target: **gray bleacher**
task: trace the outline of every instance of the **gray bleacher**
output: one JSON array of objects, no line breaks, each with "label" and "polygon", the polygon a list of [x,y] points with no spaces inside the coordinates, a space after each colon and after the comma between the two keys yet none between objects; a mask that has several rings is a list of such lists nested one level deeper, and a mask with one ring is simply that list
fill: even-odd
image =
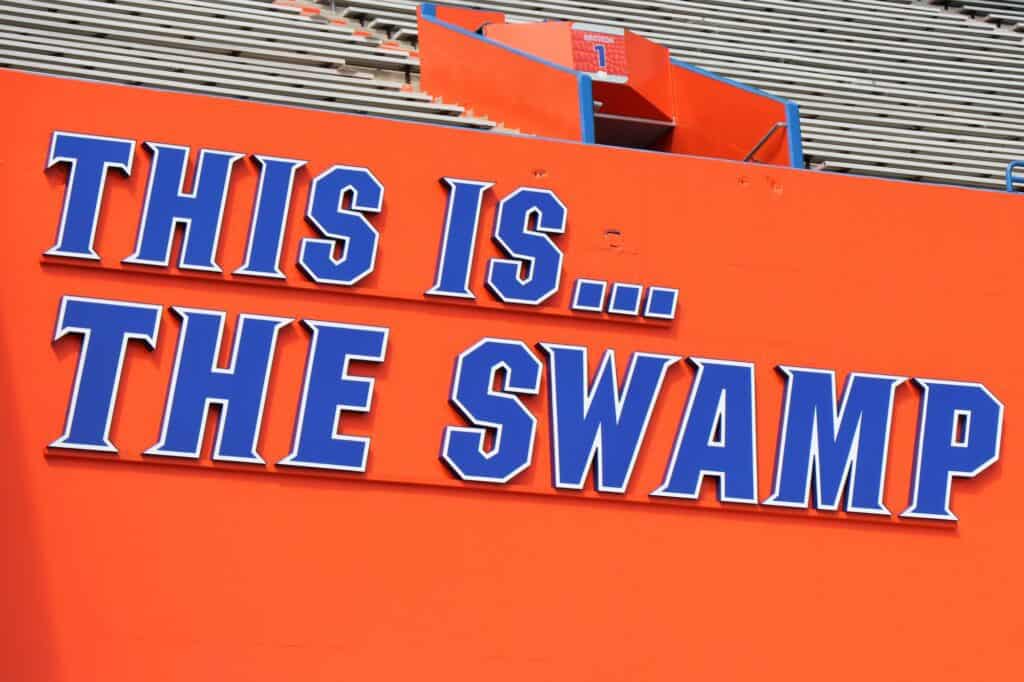
[{"label": "gray bleacher", "polygon": [[1016,30],[1024,31],[1024,3],[1019,0],[932,0],[933,4],[944,6],[956,9],[974,17],[1010,27]]},{"label": "gray bleacher", "polygon": [[[1024,14],[1024,3],[1005,0],[970,0],[932,3],[907,0],[612,0],[607,2],[566,0],[445,0],[444,4],[506,12],[510,21],[571,20],[626,27],[668,47],[679,58],[800,103],[808,165],[834,171],[995,188],[1004,188],[1006,163],[1024,157],[1024,34],[965,13],[966,6],[1000,5],[1005,16]],[[371,23],[377,18],[414,17],[416,3],[409,0],[333,0],[337,13]],[[416,32],[403,25],[390,34],[414,44]]]},{"label": "gray bleacher", "polygon": [[387,39],[353,27],[310,18],[293,7],[283,7],[259,0],[0,0],[0,66],[56,75],[356,113],[480,128],[494,128],[494,122],[466,115],[461,106],[438,102],[407,84],[418,70],[418,60],[406,49],[382,44]]},{"label": "gray bleacher", "polygon": [[[801,109],[805,151],[810,167],[834,171],[1002,189],[1007,162],[1024,157],[1024,24],[1013,23],[1023,4],[1006,0],[594,0],[445,0],[445,4],[506,12],[512,21],[566,19],[629,28],[668,47],[676,57],[799,102]],[[456,103],[443,103],[418,90],[415,1],[399,0],[293,0],[292,5],[260,0],[0,0],[0,66],[89,79],[494,130],[502,112],[466,112]]]}]

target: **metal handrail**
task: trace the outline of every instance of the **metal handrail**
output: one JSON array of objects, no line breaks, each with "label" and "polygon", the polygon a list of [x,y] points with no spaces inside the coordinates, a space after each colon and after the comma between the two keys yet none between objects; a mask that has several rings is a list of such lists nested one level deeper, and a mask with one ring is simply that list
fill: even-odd
[{"label": "metal handrail", "polygon": [[1019,181],[1024,183],[1024,175],[1017,177],[1014,172],[1018,167],[1024,169],[1024,160],[1014,160],[1009,163],[1006,170],[1006,191],[1011,192],[1015,191],[1014,186],[1015,182]]},{"label": "metal handrail", "polygon": [[778,130],[786,128],[787,124],[784,122],[775,122],[768,131],[745,156],[742,160],[745,162],[751,161],[756,154],[774,134]]}]

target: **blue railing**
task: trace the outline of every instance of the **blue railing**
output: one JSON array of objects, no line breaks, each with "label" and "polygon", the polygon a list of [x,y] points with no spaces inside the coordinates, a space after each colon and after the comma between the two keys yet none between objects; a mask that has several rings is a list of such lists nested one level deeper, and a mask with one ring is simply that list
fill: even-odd
[{"label": "blue railing", "polygon": [[1015,174],[1015,170],[1019,168],[1024,169],[1024,160],[1016,160],[1009,163],[1006,170],[1006,190],[1010,192],[1015,191],[1014,186],[1016,182],[1020,182],[1024,185],[1024,174],[1019,176]]}]

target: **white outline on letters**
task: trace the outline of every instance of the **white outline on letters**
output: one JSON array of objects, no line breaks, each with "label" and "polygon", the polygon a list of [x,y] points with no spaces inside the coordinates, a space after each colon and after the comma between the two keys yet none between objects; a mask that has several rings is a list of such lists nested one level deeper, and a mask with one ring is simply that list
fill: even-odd
[{"label": "white outline on letters", "polygon": [[[605,349],[599,367],[593,377],[589,377],[588,347],[543,342],[538,345],[547,353],[549,376],[549,395],[550,437],[553,462],[552,471],[554,487],[563,489],[582,490],[592,471],[596,470],[596,490],[600,492],[625,493],[642,446],[668,370],[680,360],[680,356],[638,352],[631,353],[623,385],[620,392],[614,349]],[[663,361],[655,387],[630,457],[630,461],[621,487],[605,485],[604,476],[597,453],[602,447],[602,425],[598,423],[579,481],[563,481],[560,476],[561,469],[559,424],[557,417],[557,370],[553,351],[559,349],[581,352],[583,364],[581,394],[583,398],[583,414],[588,414],[595,395],[594,391],[604,373],[610,370],[614,389],[615,421],[619,423],[638,363],[639,358],[651,358]]]},{"label": "white outline on letters", "polygon": [[[920,408],[920,416],[916,438],[915,456],[911,499],[906,509],[900,514],[900,518],[918,518],[958,522],[959,518],[951,511],[951,498],[953,478],[974,478],[1000,459],[1005,406],[987,387],[978,382],[965,382],[915,378],[914,382],[922,387],[923,393]],[[947,472],[944,506],[946,515],[941,515],[910,512],[917,506],[920,487],[921,467],[925,424],[927,412],[930,384],[939,384],[977,388],[982,390],[998,407],[997,432],[993,456],[968,473]]]},{"label": "white outline on letters", "polygon": [[[314,178],[310,187],[305,215],[306,219],[325,238],[315,237],[305,237],[300,240],[296,265],[315,283],[343,286],[352,286],[374,272],[379,249],[380,232],[366,217],[363,212],[378,214],[382,210],[385,190],[384,186],[369,168],[337,164],[326,169]],[[350,236],[331,236],[313,215],[312,210],[318,187],[325,178],[338,170],[364,172],[379,189],[377,201],[373,204],[362,204],[357,189],[350,183],[340,188],[338,195],[337,213],[356,217],[362,220],[373,234],[373,241],[371,257],[368,267],[358,274],[347,280],[328,277],[318,277],[305,262],[308,245],[327,244],[331,246],[330,262],[339,267],[348,257]],[[332,254],[339,242],[342,246],[342,256],[336,259]],[[349,209],[343,208],[344,199],[350,192],[352,196]]]},{"label": "white outline on letters", "polygon": [[[571,310],[602,313],[603,312],[607,291],[607,282],[602,280],[596,280],[584,278],[577,278],[575,282],[571,306]],[[583,284],[599,285],[600,289],[600,301],[597,307],[585,305],[579,302]]]},{"label": "white outline on letters", "polygon": [[[64,162],[70,165],[58,229],[57,237],[54,245],[43,255],[77,258],[88,260],[101,260],[94,247],[108,171],[112,168],[120,170],[128,178],[131,174],[137,141],[128,139],[76,133],[54,129],[51,138],[46,169],[53,168],[56,164]],[[68,205],[72,195],[78,160],[70,157],[54,156],[58,135],[131,144],[127,164],[104,162],[98,189],[96,204],[92,219],[92,226],[89,242],[89,256],[79,253],[62,251],[59,247],[63,243],[66,227]]]},{"label": "white outline on letters", "polygon": [[[449,400],[463,418],[476,426],[470,427],[445,426],[440,457],[462,480],[491,483],[507,483],[520,473],[532,465],[536,443],[537,419],[515,394],[537,395],[540,391],[541,377],[543,373],[543,364],[534,354],[531,348],[522,340],[484,337],[461,353],[457,357]],[[454,462],[449,455],[451,433],[469,433],[477,436],[479,443],[478,448],[485,459],[490,459],[499,451],[504,424],[476,419],[458,399],[457,395],[461,380],[463,361],[465,357],[487,343],[493,343],[505,346],[518,346],[524,349],[530,358],[534,361],[536,369],[536,379],[531,387],[517,388],[511,386],[511,367],[503,361],[492,366],[489,378],[487,392],[489,396],[509,398],[516,402],[529,417],[531,422],[530,444],[525,463],[503,478],[466,475]],[[483,445],[487,429],[482,427],[492,428],[496,431],[491,451],[483,452]],[[505,374],[501,393],[493,390],[494,380],[498,370],[504,368]]]},{"label": "white outline on letters", "polygon": [[[485,286],[500,302],[539,306],[557,293],[560,287],[564,258],[562,251],[549,235],[565,234],[568,217],[568,209],[552,190],[532,187],[520,187],[505,197],[499,202],[491,239],[498,244],[510,258],[492,258],[488,264]],[[522,254],[511,249],[499,232],[506,203],[525,191],[548,195],[561,207],[561,220],[557,227],[541,227],[541,211],[535,207],[528,208],[524,215],[523,223],[519,228],[521,233],[538,236],[546,240],[558,255],[556,276],[553,286],[535,300],[524,299],[504,296],[494,284],[493,278],[495,265],[499,263],[513,264],[517,267],[516,280],[524,285],[532,279],[535,270],[536,258]],[[527,229],[530,225],[532,215],[537,215],[537,229],[531,232]],[[529,277],[522,276],[524,262],[528,265]]]},{"label": "white outline on letters", "polygon": [[[352,361],[363,361],[381,364],[386,358],[390,332],[390,328],[306,319],[302,321],[312,332],[309,348],[300,404],[298,409],[291,450],[287,456],[277,462],[275,466],[281,465],[324,470],[365,472],[368,460],[371,437],[363,436],[338,435],[342,412],[370,413],[375,385],[375,377],[355,376],[349,374],[349,369]],[[361,405],[335,405],[335,408],[331,439],[337,441],[356,442],[362,444],[362,463],[356,467],[318,463],[295,462],[298,453],[309,394],[310,379],[317,349],[318,338],[321,328],[329,328],[355,330],[364,330],[383,334],[380,355],[370,355],[346,354],[342,369],[340,380],[351,380],[367,387],[367,400]]]},{"label": "white outline on letters", "polygon": [[[155,349],[158,339],[163,309],[160,305],[145,304],[115,300],[65,295],[61,300],[57,321],[54,342],[71,333],[79,333],[83,335],[75,378],[65,419],[65,427],[61,436],[47,447],[118,453],[117,449],[110,440],[110,431],[114,409],[117,400],[128,342],[133,339],[145,342],[151,351]],[[64,442],[70,437],[71,422],[77,406],[85,358],[88,351],[92,330],[81,327],[62,327],[68,301],[76,301],[120,306],[155,311],[157,316],[153,336],[128,333],[123,336],[117,363],[117,370],[114,380],[104,428],[105,447],[68,444]]]},{"label": "white outline on letters", "polygon": [[[132,264],[168,267],[178,224],[183,225],[185,234],[181,245],[177,267],[183,269],[221,273],[222,269],[216,264],[217,253],[227,199],[231,183],[231,177],[234,165],[239,159],[244,158],[245,154],[213,149],[200,148],[191,190],[184,192],[184,182],[189,161],[191,149],[187,146],[159,143],[148,141],[142,143],[154,154],[150,167],[142,214],[139,220],[136,244],[132,254],[123,260],[123,264]],[[193,218],[173,216],[164,254],[161,260],[144,259],[139,256],[142,247],[146,230],[158,160],[161,151],[173,149],[184,151],[184,160],[180,168],[177,193],[179,197],[192,199],[196,198],[203,175],[207,154],[222,154],[229,157],[223,191],[220,197],[220,201],[214,233],[212,240],[211,267],[191,265],[184,262],[191,243],[192,234],[191,227]]]},{"label": "white outline on letters", "polygon": [[[884,493],[894,407],[895,391],[906,381],[906,377],[871,373],[851,372],[847,374],[840,403],[836,405],[836,371],[822,369],[780,365],[776,368],[787,377],[772,489],[770,496],[762,502],[766,505],[791,508],[809,508],[810,498],[811,472],[814,471],[815,494],[815,505],[818,510],[838,511],[840,500],[845,498],[845,511],[875,515],[891,516],[892,512],[884,505]],[[776,501],[779,492],[786,448],[786,436],[791,402],[794,370],[829,376],[833,410],[833,434],[837,436],[847,405],[848,397],[857,378],[884,379],[891,381],[883,449],[880,467],[880,483],[876,500],[879,510],[852,506],[856,484],[858,452],[860,443],[861,421],[857,423],[850,449],[833,504],[823,504],[818,444],[819,440],[817,414],[812,424],[811,449],[807,470],[802,503]]]},{"label": "white outline on letters", "polygon": [[[222,346],[226,315],[224,311],[177,306],[172,306],[171,310],[181,318],[181,322],[174,365],[170,376],[161,429],[158,443],[145,451],[144,455],[199,459],[211,406],[218,405],[221,409],[217,433],[212,450],[212,461],[257,464],[266,463],[256,450],[261,430],[270,377],[280,331],[292,322],[293,318],[286,318],[242,313],[237,316],[231,359],[227,368],[219,368],[217,362]],[[164,449],[168,435],[169,421],[178,384],[180,367],[191,314],[212,315],[219,319],[214,353],[211,361],[210,374],[231,375],[235,373],[242,331],[246,320],[259,320],[276,322],[270,345],[265,371],[261,385],[262,389],[259,405],[257,421],[250,450],[256,459],[221,455],[222,440],[231,400],[206,396],[195,450],[189,452]]]},{"label": "white outline on letters", "polygon": [[[449,194],[446,207],[445,220],[437,263],[435,267],[435,278],[432,287],[426,291],[425,295],[470,299],[477,298],[470,289],[470,283],[473,261],[479,229],[480,216],[482,211],[483,197],[487,190],[494,186],[494,182],[470,180],[445,176],[441,180],[449,186]],[[466,265],[466,272],[462,288],[465,294],[459,294],[442,291],[440,289],[444,265],[447,261],[447,254],[456,188],[453,182],[462,183],[482,188],[479,193],[479,200],[476,205],[472,231],[469,248],[469,259]]]},{"label": "white outline on letters", "polygon": [[[249,228],[249,235],[244,264],[233,271],[232,274],[285,280],[286,276],[281,269],[280,264],[284,239],[287,226],[288,212],[291,205],[295,178],[298,171],[308,163],[302,160],[264,155],[252,155],[260,166],[260,177],[257,191],[253,204],[253,210]],[[277,242],[274,274],[250,270],[255,244],[255,229],[259,218],[266,181],[266,161],[288,162],[292,164],[287,185],[285,190],[284,209]]]},{"label": "white outline on letters", "polygon": [[[758,449],[756,419],[756,380],[755,365],[749,362],[692,357],[688,361],[696,366],[697,371],[692,382],[683,416],[675,438],[671,457],[662,482],[650,495],[660,497],[697,500],[706,475],[717,479],[717,497],[720,502],[751,504],[758,505]],[[752,448],[751,474],[753,483],[753,498],[729,497],[725,495],[725,472],[702,469],[698,471],[696,490],[693,494],[670,492],[667,489],[673,474],[680,454],[683,437],[688,427],[698,388],[703,376],[705,364],[711,364],[745,368],[749,370],[751,395],[750,404]],[[725,389],[720,394],[715,417],[712,423],[712,430],[708,437],[708,447],[725,447]],[[719,414],[721,410],[722,426],[721,433],[723,442],[719,445],[711,442]]]}]

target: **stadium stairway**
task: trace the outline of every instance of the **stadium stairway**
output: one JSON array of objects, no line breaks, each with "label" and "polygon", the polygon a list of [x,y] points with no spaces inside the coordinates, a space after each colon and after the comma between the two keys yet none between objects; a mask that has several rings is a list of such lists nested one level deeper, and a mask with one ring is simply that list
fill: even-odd
[{"label": "stadium stairway", "polygon": [[[1024,156],[1024,28],[1011,21],[1021,3],[1005,1],[845,0],[590,0],[445,0],[444,4],[506,12],[510,21],[573,20],[627,28],[668,47],[675,57],[800,103],[805,154],[812,169],[999,189],[1005,187],[1006,163]],[[409,0],[111,0],[0,0],[0,66],[67,76],[499,131],[501,112],[467,112],[457,103],[440,102],[419,90],[415,2]]]}]

